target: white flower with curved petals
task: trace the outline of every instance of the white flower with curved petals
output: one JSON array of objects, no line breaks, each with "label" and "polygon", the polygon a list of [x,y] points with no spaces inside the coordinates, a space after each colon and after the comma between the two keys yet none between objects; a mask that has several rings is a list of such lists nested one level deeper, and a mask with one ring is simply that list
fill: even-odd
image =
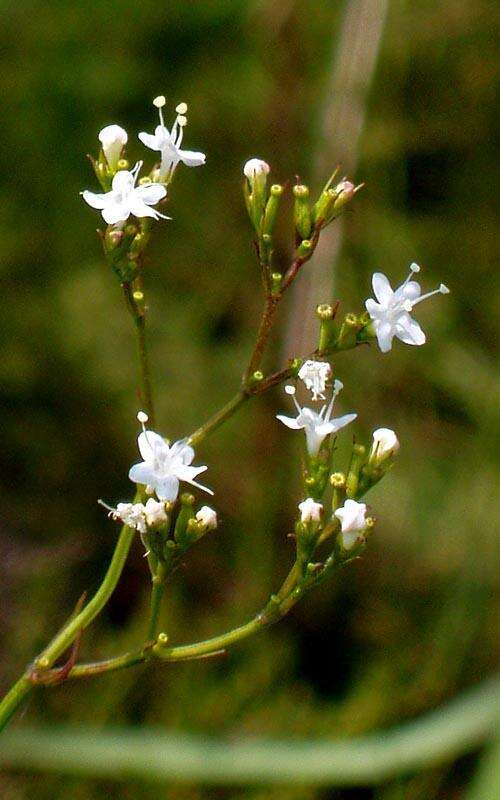
[{"label": "white flower with curved petals", "polygon": [[372,320],[380,349],[383,353],[391,351],[394,336],[407,344],[419,346],[425,343],[426,337],[418,322],[409,315],[416,304],[436,294],[446,294],[450,291],[444,284],[440,284],[438,289],[422,295],[420,284],[412,279],[413,274],[420,272],[420,267],[413,262],[410,266],[410,274],[406,279],[397,289],[393,290],[386,276],[378,272],[372,276],[372,285],[376,300],[370,298],[366,300],[365,305]]},{"label": "white flower with curved petals", "polygon": [[305,360],[298,373],[298,377],[303,381],[307,389],[311,391],[313,401],[320,399],[325,400],[324,392],[332,371],[329,363],[311,360]]},{"label": "white flower with curved petals", "polygon": [[101,130],[98,136],[106,160],[111,170],[115,171],[124,146],[128,140],[127,132],[123,128],[115,124],[107,126]]},{"label": "white flower with curved petals", "polygon": [[179,162],[191,167],[205,164],[206,157],[204,153],[180,149],[183,138],[184,128],[187,123],[186,113],[187,105],[181,102],[176,108],[177,115],[170,131],[165,127],[162,109],[166,102],[164,96],[159,96],[152,102],[159,110],[160,125],[156,127],[154,134],[143,132],[139,133],[138,137],[145,146],[161,153],[161,161],[158,173],[158,180],[169,183]]},{"label": "white flower with curved petals", "polygon": [[158,498],[164,501],[173,501],[177,498],[180,481],[184,481],[213,495],[212,490],[197,483],[195,479],[198,475],[207,470],[207,466],[194,467],[190,466],[195,454],[193,448],[188,445],[185,440],[176,441],[171,446],[156,432],[144,429],[138,437],[138,445],[143,461],[132,466],[129,472],[130,481],[148,486],[155,491]]},{"label": "white flower with curved petals", "polygon": [[334,516],[341,522],[341,530],[344,548],[349,549],[356,543],[359,538],[359,532],[363,530],[366,526],[366,504],[357,502],[351,499],[347,499],[342,507],[338,509],[334,512]]},{"label": "white flower with curved petals", "polygon": [[151,207],[164,198],[168,192],[164,186],[152,182],[136,186],[135,185],[142,162],[138,162],[132,171],[121,170],[116,173],[113,178],[111,191],[103,194],[97,194],[86,190],[82,192],[83,199],[93,208],[100,210],[105,223],[112,225],[118,223],[125,222],[131,214],[139,218],[145,217],[170,219]]},{"label": "white flower with curved petals", "polygon": [[305,523],[310,522],[319,522],[320,520],[323,509],[323,505],[309,497],[305,500],[298,504],[299,511],[301,512],[301,522]]},{"label": "white flower with curved petals", "polygon": [[295,398],[295,388],[291,386],[284,387],[288,394],[292,395],[298,413],[298,417],[287,417],[283,415],[277,415],[277,419],[290,428],[296,430],[304,429],[306,436],[307,449],[310,456],[316,456],[325,437],[338,431],[353,421],[357,417],[356,413],[347,414],[337,418],[331,418],[334,402],[336,397],[342,389],[344,385],[336,379],[330,403],[323,405],[319,413],[307,407],[301,407]]}]

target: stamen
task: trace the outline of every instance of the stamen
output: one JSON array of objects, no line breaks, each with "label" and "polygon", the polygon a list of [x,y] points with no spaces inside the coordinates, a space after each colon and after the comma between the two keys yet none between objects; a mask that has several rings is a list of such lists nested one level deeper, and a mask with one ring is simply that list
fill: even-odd
[{"label": "stamen", "polygon": [[97,503],[103,507],[108,511],[108,516],[113,516],[117,514],[117,510],[109,505],[101,499],[98,499]]},{"label": "stamen", "polygon": [[[413,278],[413,274],[420,272],[420,266],[414,262],[410,265],[410,272],[405,281],[400,285],[399,290],[403,289]],[[412,310],[410,309],[405,309],[408,310]]]},{"label": "stamen", "polygon": [[450,290],[444,284],[440,284],[439,288],[429,292],[421,296],[414,301],[410,303],[410,310],[417,304],[423,300],[427,299],[437,294],[447,294]]},{"label": "stamen", "polygon": [[293,385],[287,384],[284,388],[285,392],[289,395],[295,395],[296,391],[296,389]]},{"label": "stamen", "polygon": [[188,105],[184,102],[182,102],[177,105],[176,109],[176,113],[181,115],[185,115],[188,109]]},{"label": "stamen", "polygon": [[178,125],[182,128],[183,127],[187,124],[187,120],[186,116],[182,115],[178,115],[177,120]]},{"label": "stamen", "polygon": [[153,105],[159,109],[165,106],[166,102],[166,100],[165,96],[161,95],[156,97],[155,97],[153,101]]},{"label": "stamen", "polygon": [[149,420],[149,418],[147,414],[143,411],[139,411],[137,414],[137,418],[141,425],[143,432],[146,433],[145,423]]}]

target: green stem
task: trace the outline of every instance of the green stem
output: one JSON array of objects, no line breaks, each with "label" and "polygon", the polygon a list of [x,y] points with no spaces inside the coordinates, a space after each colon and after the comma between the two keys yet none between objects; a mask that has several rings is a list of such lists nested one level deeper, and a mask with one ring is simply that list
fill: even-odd
[{"label": "green stem", "polygon": [[206,436],[219,427],[237,411],[251,395],[245,391],[240,391],[221,409],[189,436],[188,441],[189,445],[195,445],[202,441]]},{"label": "green stem", "polygon": [[141,401],[149,418],[149,424],[152,429],[155,425],[155,418],[153,398],[151,377],[150,373],[146,339],[146,316],[144,306],[139,305],[134,296],[133,285],[128,282],[122,284],[126,304],[134,320],[137,337],[138,352],[140,371],[140,387]]},{"label": "green stem", "polygon": [[266,301],[259,328],[255,345],[245,372],[243,378],[243,386],[248,387],[254,373],[260,366],[261,360],[270,335],[279,301],[281,297],[268,294]]},{"label": "green stem", "polygon": [[[116,586],[126,561],[130,547],[135,535],[135,530],[123,525],[109,567],[101,585],[92,599],[78,614],[72,617],[41,654],[35,662],[35,669],[44,670],[48,669],[68,648],[81,631],[85,629],[100,612],[109,599]],[[0,731],[4,728],[12,715],[33,686],[33,682],[31,678],[32,668],[30,667],[11,689],[0,704]]]},{"label": "green stem", "polygon": [[161,604],[165,590],[167,573],[164,564],[160,562],[158,565],[157,570],[152,579],[151,601],[150,610],[150,616],[147,639],[151,641],[155,639],[157,634],[158,620],[161,608]]}]

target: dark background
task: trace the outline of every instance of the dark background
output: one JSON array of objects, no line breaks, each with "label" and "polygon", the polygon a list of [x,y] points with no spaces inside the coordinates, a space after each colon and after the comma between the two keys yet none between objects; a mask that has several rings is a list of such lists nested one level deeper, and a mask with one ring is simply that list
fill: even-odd
[{"label": "dark background", "polygon": [[[421,264],[424,287],[446,283],[453,292],[418,309],[429,340],[423,349],[396,345],[388,357],[373,348],[339,357],[335,367],[346,386],[343,403],[359,412],[356,435],[368,438],[373,427],[393,426],[403,444],[397,466],[369,499],[380,523],[365,558],[313,593],[279,626],[234,648],[224,660],[135,670],[35,694],[23,716],[30,724],[52,722],[148,725],[208,734],[331,737],[359,734],[416,716],[490,675],[498,656],[495,635],[498,506],[492,497],[498,464],[498,383],[495,373],[498,298],[494,254],[493,117],[496,70],[494,6],[482,0],[389,3],[376,66],[365,74],[366,91],[332,92],[331,75],[372,45],[380,6],[372,1],[373,20],[355,25],[352,49],[344,25],[355,3],[292,0],[172,2],[31,2],[2,3],[0,196],[2,487],[0,583],[1,681],[5,688],[56,630],[81,593],[99,585],[118,532],[95,502],[100,496],[113,503],[131,496],[128,467],[136,458],[136,364],[133,331],[115,278],[104,264],[95,230],[99,218],[78,196],[83,188],[97,189],[85,152],[95,152],[99,128],[114,121],[129,130],[131,159],[144,153],[133,132],[154,129],[153,96],[164,93],[171,110],[181,100],[190,104],[185,146],[208,154],[205,168],[178,168],[168,209],[174,221],[159,224],[147,262],[151,353],[160,429],[176,439],[190,432],[236,391],[260,312],[259,279],[241,193],[242,164],[255,155],[271,162],[274,180],[293,180],[296,173],[317,192],[337,160],[355,169],[355,178],[368,184],[343,217],[343,242],[336,260],[323,252],[328,300],[340,296],[346,310],[361,310],[372,272],[381,268],[397,285],[414,259]],[[287,403],[280,391],[252,404],[198,449],[196,463],[207,463],[221,521],[219,530],[201,542],[170,586],[164,624],[173,642],[214,635],[251,617],[281,580],[293,555],[287,537],[298,496],[300,441],[273,418]],[[109,606],[83,639],[83,655],[94,658],[121,652],[141,639],[148,602],[147,567],[138,544]],[[473,759],[369,793],[293,790],[223,791],[170,787],[171,798],[423,798],[461,798],[476,763]],[[35,778],[28,773],[5,777],[2,796],[9,800],[159,797],[147,787],[59,777]],[[281,313],[273,363],[277,367],[297,345],[294,328],[314,307],[296,298]],[[345,140],[350,113],[366,119],[358,143]]]}]

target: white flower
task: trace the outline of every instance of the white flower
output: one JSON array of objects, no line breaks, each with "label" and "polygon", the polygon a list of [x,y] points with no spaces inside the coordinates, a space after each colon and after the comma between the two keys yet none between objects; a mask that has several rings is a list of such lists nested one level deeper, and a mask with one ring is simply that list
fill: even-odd
[{"label": "white flower", "polygon": [[178,494],[180,481],[185,481],[213,495],[211,490],[197,483],[195,479],[198,475],[206,470],[207,466],[194,467],[190,466],[195,454],[193,448],[188,445],[185,440],[176,441],[170,447],[159,433],[144,428],[138,438],[138,447],[144,461],[132,466],[129,472],[130,481],[148,486],[155,491],[158,498],[164,501],[172,501],[176,499]]},{"label": "white flower", "polygon": [[268,175],[270,171],[270,167],[268,163],[258,158],[252,158],[245,163],[243,170],[245,175],[250,182],[259,177]]},{"label": "white flower", "polygon": [[330,404],[324,404],[319,413],[307,407],[301,408],[295,397],[295,389],[291,386],[284,387],[287,393],[292,395],[298,414],[297,418],[277,415],[277,419],[290,428],[296,430],[305,429],[307,448],[310,456],[316,456],[325,437],[336,432],[350,423],[357,417],[356,413],[347,414],[338,418],[331,419],[334,402],[336,397],[343,387],[342,383],[336,379]]},{"label": "white flower", "polygon": [[98,194],[85,190],[82,194],[83,198],[91,207],[101,210],[103,219],[110,225],[126,221],[131,214],[139,218],[144,217],[160,218],[169,219],[164,215],[150,207],[164,198],[167,192],[164,186],[150,182],[136,187],[135,184],[142,162],[138,162],[132,171],[124,170],[118,171],[113,178],[111,191],[104,194]]},{"label": "white flower", "polygon": [[208,530],[215,529],[218,523],[217,518],[217,514],[215,510],[208,506],[203,506],[196,514],[196,519],[202,526]]},{"label": "white flower", "polygon": [[349,549],[355,544],[359,537],[358,533],[366,527],[366,504],[357,502],[351,499],[347,499],[342,507],[338,509],[333,513],[340,521],[344,549]]},{"label": "white flower", "polygon": [[147,525],[153,527],[161,524],[167,521],[168,518],[166,512],[164,502],[159,502],[150,497],[145,504],[144,509]]},{"label": "white flower", "polygon": [[373,432],[373,441],[369,456],[370,461],[381,461],[390,455],[395,453],[399,450],[400,444],[398,438],[393,430],[385,428],[379,428]]},{"label": "white flower", "polygon": [[323,510],[323,505],[309,497],[297,505],[301,513],[301,520],[303,523],[320,521],[321,514]]},{"label": "white flower", "polygon": [[111,170],[116,170],[117,164],[121,156],[122,150],[128,140],[128,136],[126,131],[118,125],[113,124],[107,126],[101,130],[98,136],[106,160]]},{"label": "white flower", "polygon": [[414,306],[423,300],[438,293],[445,294],[449,293],[449,289],[442,283],[437,290],[421,295],[421,287],[417,281],[411,280],[413,273],[419,273],[420,267],[414,263],[410,266],[410,274],[402,284],[396,290],[392,289],[386,276],[381,273],[374,273],[372,280],[373,291],[378,302],[371,298],[366,301],[365,306],[372,320],[380,349],[384,353],[391,350],[393,337],[398,337],[402,342],[412,345],[424,345],[426,337],[420,326],[410,315]]},{"label": "white flower", "polygon": [[170,131],[165,127],[162,110],[166,102],[164,96],[158,96],[153,102],[159,111],[160,124],[156,127],[154,135],[143,132],[138,134],[139,138],[144,145],[150,149],[160,151],[161,155],[161,161],[158,173],[159,181],[169,182],[177,165],[181,162],[188,166],[194,167],[205,163],[205,157],[203,153],[181,149],[184,128],[187,123],[186,113],[187,105],[181,102],[176,108],[177,115]]},{"label": "white flower", "polygon": [[115,520],[119,520],[129,527],[139,531],[141,533],[146,533],[147,527],[145,513],[145,506],[141,503],[118,503],[116,508],[110,507],[101,501],[98,501],[109,511],[109,515]]},{"label": "white flower", "polygon": [[331,368],[330,363],[311,360],[306,360],[302,365],[298,373],[298,377],[303,381],[307,389],[311,391],[313,401],[320,399],[325,400],[325,394],[326,384],[331,375]]}]

